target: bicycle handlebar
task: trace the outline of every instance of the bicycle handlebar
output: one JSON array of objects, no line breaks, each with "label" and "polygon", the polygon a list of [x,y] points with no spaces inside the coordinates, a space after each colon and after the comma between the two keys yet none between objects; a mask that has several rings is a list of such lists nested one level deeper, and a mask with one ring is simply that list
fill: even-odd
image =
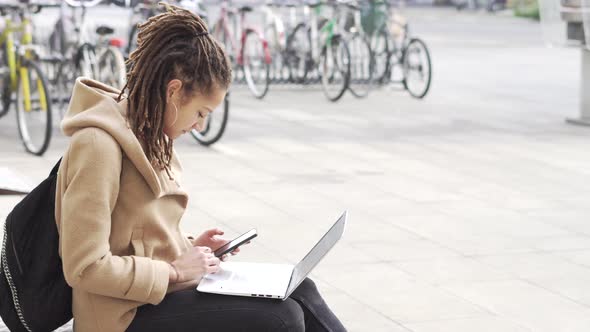
[{"label": "bicycle handlebar", "polygon": [[40,12],[42,8],[56,8],[62,6],[58,1],[48,2],[46,1],[44,2],[32,0],[20,0],[14,1],[9,3],[5,2],[0,3],[0,15],[6,15],[8,11],[19,11],[23,12],[28,9],[31,13],[36,14]]},{"label": "bicycle handlebar", "polygon": [[97,5],[103,1],[104,0],[65,0],[65,1],[69,6],[74,7],[93,7]]}]

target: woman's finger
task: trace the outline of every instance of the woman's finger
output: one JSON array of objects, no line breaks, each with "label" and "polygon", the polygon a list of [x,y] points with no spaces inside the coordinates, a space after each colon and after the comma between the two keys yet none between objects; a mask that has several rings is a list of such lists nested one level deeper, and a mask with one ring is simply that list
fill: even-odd
[{"label": "woman's finger", "polygon": [[220,247],[228,243],[229,241],[229,240],[217,238],[213,239],[213,242],[214,240],[216,246]]},{"label": "woman's finger", "polygon": [[207,262],[209,266],[218,265],[220,264],[220,259],[216,257],[213,257],[209,259],[208,258]]},{"label": "woman's finger", "polygon": [[209,273],[213,274],[219,271],[220,268],[219,265],[211,265],[213,266],[209,266],[206,268],[206,272]]},{"label": "woman's finger", "polygon": [[209,237],[212,237],[216,235],[223,235],[224,233],[221,229],[217,228],[213,228],[215,229],[210,229],[206,231],[206,232]]}]

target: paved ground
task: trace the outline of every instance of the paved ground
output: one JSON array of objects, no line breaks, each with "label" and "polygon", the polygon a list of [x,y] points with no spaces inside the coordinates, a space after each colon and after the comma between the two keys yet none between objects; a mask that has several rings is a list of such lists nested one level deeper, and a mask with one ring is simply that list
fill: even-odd
[{"label": "paved ground", "polygon": [[[244,90],[234,95],[228,132],[221,142],[206,150],[187,137],[176,144],[186,170],[184,184],[192,196],[184,222],[185,229],[195,232],[218,225],[232,235],[256,226],[261,234],[237,260],[296,263],[344,209],[350,212],[350,224],[343,240],[312,274],[327,300],[351,331],[466,331],[588,331],[590,327],[590,230],[588,196],[590,192],[590,129],[566,125],[563,118],[576,115],[579,99],[579,52],[575,49],[547,49],[542,45],[538,23],[507,17],[440,9],[416,9],[410,10],[414,31],[428,42],[434,62],[433,91],[420,102],[395,89],[381,89],[362,101],[346,95],[337,105],[327,102],[320,91],[274,89],[264,101],[253,100]],[[18,140],[12,115],[0,121],[1,164],[36,182],[43,178],[67,146],[67,139],[57,136],[44,158],[26,156]],[[0,197],[0,218],[4,216],[20,197]]]}]

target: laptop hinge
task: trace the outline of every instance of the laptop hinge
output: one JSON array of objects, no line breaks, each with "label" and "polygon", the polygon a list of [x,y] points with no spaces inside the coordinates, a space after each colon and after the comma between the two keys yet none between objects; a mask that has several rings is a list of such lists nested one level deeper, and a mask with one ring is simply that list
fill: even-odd
[{"label": "laptop hinge", "polygon": [[292,271],[291,276],[289,280],[288,286],[287,288],[284,296],[283,299],[286,299],[289,293],[289,291],[291,287],[291,283],[293,279],[293,276],[295,272],[296,267],[295,265]]}]

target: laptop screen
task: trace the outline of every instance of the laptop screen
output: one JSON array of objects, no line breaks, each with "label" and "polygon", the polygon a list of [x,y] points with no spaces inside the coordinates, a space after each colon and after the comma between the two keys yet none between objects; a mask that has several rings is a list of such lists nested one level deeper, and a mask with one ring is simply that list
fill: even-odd
[{"label": "laptop screen", "polygon": [[287,292],[285,298],[287,298],[299,285],[307,276],[343,235],[345,228],[347,216],[347,212],[344,213],[311,250],[295,267],[293,271]]}]

